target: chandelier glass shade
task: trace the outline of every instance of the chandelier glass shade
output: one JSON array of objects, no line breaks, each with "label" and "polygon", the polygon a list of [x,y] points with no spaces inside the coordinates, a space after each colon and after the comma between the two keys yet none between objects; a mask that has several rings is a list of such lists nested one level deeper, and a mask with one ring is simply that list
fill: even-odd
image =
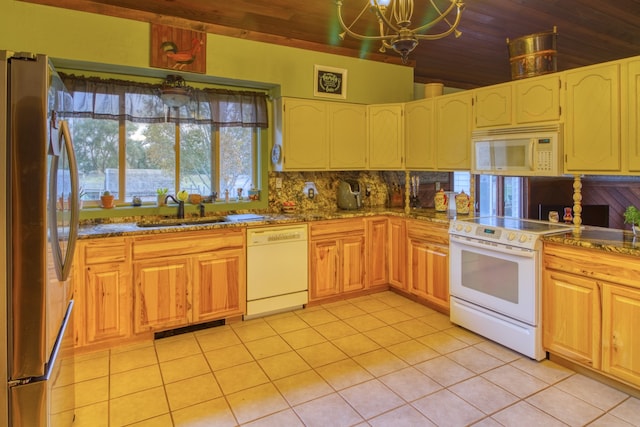
[{"label": "chandelier glass shade", "polygon": [[160,91],[160,97],[165,105],[171,108],[179,108],[189,103],[191,99],[191,89],[187,86],[185,81],[181,76],[175,75],[168,75],[162,84]]},{"label": "chandelier glass shade", "polygon": [[[414,0],[367,0],[362,10],[349,25],[345,24],[343,17],[343,0],[336,0],[339,21],[344,32],[338,34],[343,41],[347,34],[355,39],[381,41],[381,46],[379,51],[383,53],[388,49],[392,49],[401,55],[402,62],[406,64],[408,60],[408,56],[415,48],[420,40],[434,40],[443,38],[453,33],[458,38],[462,33],[457,29],[464,7],[462,0],[424,0],[428,5],[429,13],[424,14],[431,17],[419,26],[411,29],[411,21],[414,10]],[[377,22],[378,34],[374,35],[360,34],[354,30],[354,26],[363,26],[363,22],[367,20],[366,11],[372,12]],[[454,14],[455,9],[455,16],[451,20],[449,16]]]}]

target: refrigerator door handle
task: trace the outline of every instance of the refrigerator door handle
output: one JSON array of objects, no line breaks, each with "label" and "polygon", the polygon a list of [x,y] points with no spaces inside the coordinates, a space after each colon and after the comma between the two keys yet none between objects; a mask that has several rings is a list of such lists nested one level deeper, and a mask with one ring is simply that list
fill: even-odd
[{"label": "refrigerator door handle", "polygon": [[[69,229],[65,254],[63,254],[59,243],[57,202],[55,197],[49,197],[49,222],[51,243],[53,247],[53,254],[56,273],[59,281],[66,281],[70,274],[75,247],[78,233],[79,221],[79,184],[77,164],[72,141],[67,121],[61,120],[59,123],[59,134],[58,145],[61,149],[63,143],[65,148],[61,151],[66,153],[69,164],[71,191],[69,199],[70,212]],[[54,155],[51,162],[49,182],[50,188],[49,194],[55,195],[58,186],[59,156]]]}]

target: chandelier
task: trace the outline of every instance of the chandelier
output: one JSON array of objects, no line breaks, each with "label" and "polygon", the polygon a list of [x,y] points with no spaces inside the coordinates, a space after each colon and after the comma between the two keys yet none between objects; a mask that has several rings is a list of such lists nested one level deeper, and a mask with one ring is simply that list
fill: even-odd
[{"label": "chandelier", "polygon": [[[427,0],[433,10],[433,18],[414,29],[410,29],[414,6],[414,0],[366,0],[365,6],[350,25],[345,25],[342,13],[343,0],[336,0],[339,21],[344,31],[339,36],[343,41],[346,34],[361,40],[379,40],[382,44],[379,51],[384,53],[388,49],[392,49],[401,55],[403,64],[407,63],[409,53],[413,51],[420,40],[434,40],[443,38],[453,33],[458,38],[462,33],[457,30],[464,4],[461,0],[445,0],[448,4],[444,11],[436,4],[436,0]],[[379,35],[363,35],[357,33],[351,29],[359,20],[366,20],[363,16],[368,9],[373,13],[377,20],[379,28]],[[455,18],[452,23],[448,18],[455,8]],[[440,29],[436,30],[433,28],[441,22]],[[430,30],[438,32],[429,33]]]},{"label": "chandelier", "polygon": [[160,91],[160,97],[164,103],[166,105],[171,108],[179,108],[189,103],[191,96],[191,89],[187,86],[185,81],[181,76],[175,75],[168,75],[162,84]]}]

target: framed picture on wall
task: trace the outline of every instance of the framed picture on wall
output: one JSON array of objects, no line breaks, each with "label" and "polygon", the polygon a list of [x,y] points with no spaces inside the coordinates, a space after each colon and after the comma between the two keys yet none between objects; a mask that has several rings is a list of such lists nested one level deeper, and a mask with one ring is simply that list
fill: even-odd
[{"label": "framed picture on wall", "polygon": [[347,94],[347,70],[343,69],[323,66],[319,65],[314,65],[314,96],[319,97],[345,99]]},{"label": "framed picture on wall", "polygon": [[206,33],[156,24],[151,24],[150,66],[172,70],[202,73],[206,73]]}]

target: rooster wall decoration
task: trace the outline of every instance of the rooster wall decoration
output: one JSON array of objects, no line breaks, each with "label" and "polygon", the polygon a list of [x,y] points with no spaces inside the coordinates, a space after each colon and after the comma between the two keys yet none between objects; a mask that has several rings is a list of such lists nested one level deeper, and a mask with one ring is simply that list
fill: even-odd
[{"label": "rooster wall decoration", "polygon": [[151,24],[151,66],[168,69],[205,73],[206,71],[206,33],[198,32],[160,25]]}]

